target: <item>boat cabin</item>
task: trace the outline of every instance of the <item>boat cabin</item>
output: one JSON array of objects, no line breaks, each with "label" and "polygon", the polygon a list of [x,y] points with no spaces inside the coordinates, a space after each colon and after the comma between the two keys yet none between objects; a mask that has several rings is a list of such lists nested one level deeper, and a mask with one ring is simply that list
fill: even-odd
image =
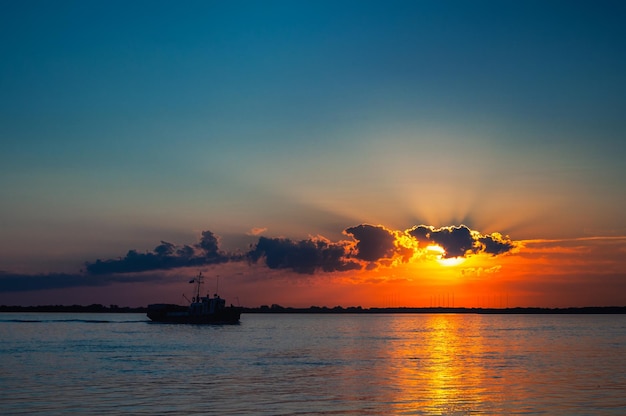
[{"label": "boat cabin", "polygon": [[204,297],[200,297],[200,302],[197,301],[190,304],[189,311],[190,315],[202,315],[213,314],[220,310],[225,309],[225,299],[220,298],[216,293],[212,299],[208,296]]}]

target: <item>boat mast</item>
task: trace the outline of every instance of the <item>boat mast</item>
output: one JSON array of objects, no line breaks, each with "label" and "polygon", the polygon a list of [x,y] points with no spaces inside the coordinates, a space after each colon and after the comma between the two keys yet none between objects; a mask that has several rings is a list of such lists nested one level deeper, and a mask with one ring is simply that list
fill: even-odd
[{"label": "boat mast", "polygon": [[196,302],[200,302],[200,287],[203,282],[203,279],[202,272],[199,272],[197,279],[196,277],[197,287]]}]

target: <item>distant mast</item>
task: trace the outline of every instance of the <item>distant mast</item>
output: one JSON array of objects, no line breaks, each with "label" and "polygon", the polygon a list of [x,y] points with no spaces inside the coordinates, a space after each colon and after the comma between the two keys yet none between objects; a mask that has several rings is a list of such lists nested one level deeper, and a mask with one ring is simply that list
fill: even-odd
[{"label": "distant mast", "polygon": [[203,279],[202,272],[199,272],[198,276],[190,281],[190,283],[196,283],[196,295],[195,302],[200,302],[200,288],[203,282]]}]

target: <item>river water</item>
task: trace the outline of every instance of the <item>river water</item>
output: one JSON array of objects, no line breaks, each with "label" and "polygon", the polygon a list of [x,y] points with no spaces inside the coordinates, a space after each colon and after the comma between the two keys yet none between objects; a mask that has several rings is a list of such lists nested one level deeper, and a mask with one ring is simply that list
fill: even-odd
[{"label": "river water", "polygon": [[626,415],[626,315],[498,315],[440,314],[372,315],[244,314],[240,325],[226,326],[173,325],[149,323],[142,314],[1,313],[0,320],[0,414],[92,415],[107,414],[270,414],[418,414],[430,415],[503,414]]}]

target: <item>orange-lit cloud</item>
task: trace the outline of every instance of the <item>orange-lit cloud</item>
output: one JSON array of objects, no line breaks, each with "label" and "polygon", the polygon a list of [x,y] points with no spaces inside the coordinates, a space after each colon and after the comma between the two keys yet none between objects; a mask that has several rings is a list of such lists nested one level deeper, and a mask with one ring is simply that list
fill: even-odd
[{"label": "orange-lit cloud", "polygon": [[247,234],[249,235],[256,236],[260,235],[268,230],[268,228],[266,227],[253,227]]},{"label": "orange-lit cloud", "polygon": [[443,265],[455,265],[460,263],[462,258],[482,253],[494,256],[513,252],[520,247],[518,243],[499,233],[495,233],[484,235],[477,231],[470,229],[465,225],[436,228],[432,226],[421,225],[402,231],[390,230],[381,225],[373,225],[363,224],[358,226],[346,229],[344,233],[352,237],[356,240],[354,255],[357,259],[373,263],[388,266],[402,262],[437,259]]}]

